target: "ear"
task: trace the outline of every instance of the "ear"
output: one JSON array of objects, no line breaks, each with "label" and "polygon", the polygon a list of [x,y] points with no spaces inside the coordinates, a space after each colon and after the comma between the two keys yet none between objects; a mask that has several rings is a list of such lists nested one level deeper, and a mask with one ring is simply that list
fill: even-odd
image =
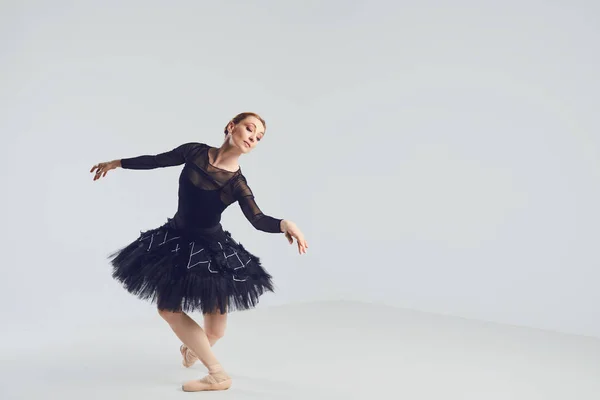
[{"label": "ear", "polygon": [[233,130],[235,126],[236,125],[232,122],[234,121],[230,121],[227,126],[228,133],[231,133]]}]

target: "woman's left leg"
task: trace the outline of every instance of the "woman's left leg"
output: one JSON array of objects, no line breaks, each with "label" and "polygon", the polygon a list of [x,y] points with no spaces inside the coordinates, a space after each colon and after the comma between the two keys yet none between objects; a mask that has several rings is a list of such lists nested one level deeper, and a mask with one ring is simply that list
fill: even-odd
[{"label": "woman's left leg", "polygon": [[191,318],[183,312],[175,312],[159,309],[159,313],[169,324],[176,335],[189,349],[195,353],[203,364],[207,367],[209,374],[201,379],[189,381],[183,384],[182,389],[186,391],[225,390],[231,386],[231,378],[225,371],[213,353],[207,336],[201,327]]}]

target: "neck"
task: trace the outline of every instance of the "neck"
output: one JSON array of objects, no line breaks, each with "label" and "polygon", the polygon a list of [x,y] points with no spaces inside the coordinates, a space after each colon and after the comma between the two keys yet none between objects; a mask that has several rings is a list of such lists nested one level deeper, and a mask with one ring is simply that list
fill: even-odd
[{"label": "neck", "polygon": [[239,158],[241,154],[238,149],[224,142],[220,147],[213,151],[211,164],[216,167],[227,170],[232,171],[236,171],[239,167]]}]

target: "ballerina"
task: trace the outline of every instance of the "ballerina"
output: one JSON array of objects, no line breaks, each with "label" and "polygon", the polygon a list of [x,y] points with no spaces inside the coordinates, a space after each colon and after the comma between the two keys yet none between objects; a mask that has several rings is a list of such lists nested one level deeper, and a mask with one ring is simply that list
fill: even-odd
[{"label": "ballerina", "polygon": [[[110,255],[114,278],[123,284],[126,290],[142,299],[156,303],[159,313],[168,323],[182,343],[180,349],[185,367],[189,367],[199,360],[207,367],[209,373],[205,377],[182,384],[183,391],[225,390],[231,388],[232,380],[213,353],[212,347],[224,334],[228,313],[237,310],[246,310],[256,306],[261,295],[267,291],[274,292],[272,278],[261,264],[260,259],[234,240],[231,234],[220,224],[222,212],[230,205],[237,202],[245,216],[257,230],[270,233],[284,233],[290,245],[296,240],[299,253],[305,254],[309,246],[303,234],[294,222],[269,216],[262,213],[239,165],[239,157],[252,151],[265,136],[266,123],[258,114],[248,112],[239,114],[226,125],[224,143],[218,148],[199,142],[186,143],[164,153],[119,159],[94,165],[91,170],[94,181],[104,177],[109,171],[117,168],[143,170],[183,165],[179,180],[177,212],[160,227],[141,232],[137,239]],[[201,311],[204,318],[204,330],[187,313]]]}]

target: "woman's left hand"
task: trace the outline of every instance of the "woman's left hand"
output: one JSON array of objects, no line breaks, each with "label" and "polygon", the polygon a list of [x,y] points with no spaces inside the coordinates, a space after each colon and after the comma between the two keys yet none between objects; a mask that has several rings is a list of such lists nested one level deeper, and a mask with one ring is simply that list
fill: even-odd
[{"label": "woman's left hand", "polygon": [[308,246],[308,244],[299,228],[291,221],[283,220],[281,224],[283,233],[284,233],[290,244],[293,244],[293,238],[295,238],[297,242],[298,248],[300,254],[306,253]]}]

